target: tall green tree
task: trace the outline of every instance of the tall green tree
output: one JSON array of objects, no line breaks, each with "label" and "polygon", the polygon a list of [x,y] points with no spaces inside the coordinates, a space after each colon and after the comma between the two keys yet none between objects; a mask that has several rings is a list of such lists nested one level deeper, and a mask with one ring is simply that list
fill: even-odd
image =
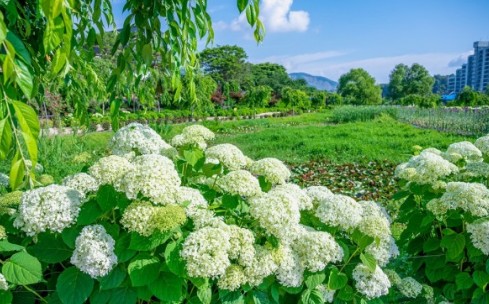
[{"label": "tall green tree", "polygon": [[[23,185],[33,186],[35,177],[26,160],[37,162],[37,140],[40,130],[37,114],[29,104],[37,103],[44,92],[44,84],[57,77],[73,75],[71,94],[77,94],[79,98],[73,98],[75,115],[84,119],[88,102],[84,83],[90,84],[99,77],[90,64],[94,55],[94,44],[103,44],[100,40],[105,28],[114,26],[111,0],[10,0],[0,2],[0,64],[2,68],[0,87],[0,159],[11,158],[10,186],[15,189]],[[117,115],[121,100],[116,94],[121,78],[126,78],[128,83],[138,84],[147,74],[147,69],[155,64],[161,65],[165,77],[175,90],[175,99],[181,98],[181,67],[186,67],[186,75],[192,77],[198,66],[197,47],[199,39],[210,41],[214,38],[210,16],[207,11],[207,0],[154,0],[125,0],[124,11],[126,15],[123,26],[116,38],[112,49],[117,58],[117,65],[107,83],[107,90],[111,92],[113,124],[117,128]],[[261,41],[264,33],[264,28],[259,18],[259,0],[237,0],[238,11],[245,14],[254,31],[256,40]],[[194,83],[188,87],[193,100],[197,100]],[[97,89],[92,94],[99,94],[101,90]]]},{"label": "tall green tree", "polygon": [[375,80],[368,72],[360,68],[353,69],[340,77],[337,90],[338,94],[342,96],[343,103],[357,105],[379,104],[382,102],[380,86],[375,84]]},{"label": "tall green tree", "polygon": [[253,64],[251,67],[251,71],[253,75],[253,81],[254,85],[264,85],[268,86],[272,88],[275,95],[279,95],[282,89],[286,86],[292,86],[293,82],[289,76],[284,66],[278,64],[272,63],[262,63],[258,64]]},{"label": "tall green tree", "polygon": [[409,66],[402,64],[397,65],[391,73],[390,75],[389,88],[389,97],[394,100],[395,100],[412,95],[427,96],[431,94],[435,80],[422,65],[416,63]]}]

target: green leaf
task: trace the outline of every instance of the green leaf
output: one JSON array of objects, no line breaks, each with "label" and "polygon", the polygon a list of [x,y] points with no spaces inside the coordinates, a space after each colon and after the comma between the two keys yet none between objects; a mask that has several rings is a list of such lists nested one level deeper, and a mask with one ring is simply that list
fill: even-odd
[{"label": "green leaf", "polygon": [[120,267],[116,267],[108,274],[106,276],[99,279],[100,285],[100,289],[102,290],[106,290],[116,288],[120,286],[126,277],[126,272]]},{"label": "green leaf", "polygon": [[22,102],[16,101],[10,101],[15,111],[15,115],[18,122],[21,128],[23,137],[27,147],[30,157],[33,162],[37,161],[37,139],[39,135],[40,130],[40,126],[37,114],[32,107]]},{"label": "green leaf", "polygon": [[163,244],[168,240],[172,233],[173,232],[169,232],[163,233],[156,231],[151,236],[147,237],[142,236],[137,233],[131,233],[129,249],[133,250],[142,251],[150,251]]},{"label": "green leaf", "polygon": [[432,252],[440,248],[440,240],[436,238],[431,238],[427,240],[426,240],[423,245],[423,251],[426,253]]},{"label": "green leaf", "polygon": [[103,212],[113,209],[116,205],[116,198],[118,195],[117,191],[115,190],[113,186],[109,185],[104,185],[99,188],[99,189],[96,196],[96,199]]},{"label": "green leaf", "polygon": [[440,246],[447,249],[447,258],[450,259],[456,259],[463,251],[465,247],[465,239],[463,235],[461,234],[452,234],[448,235],[445,235],[442,239],[440,243]]},{"label": "green leaf", "polygon": [[473,274],[473,280],[477,286],[478,286],[484,290],[489,282],[489,274],[485,272],[481,271],[475,271]]},{"label": "green leaf", "polygon": [[182,242],[177,242],[173,241],[175,242],[171,242],[166,246],[164,254],[165,260],[165,261],[170,271],[176,275],[182,277],[185,275],[185,264],[183,260],[180,255],[181,245]]},{"label": "green leaf", "polygon": [[65,245],[61,238],[57,238],[55,235],[51,234],[44,233],[39,235],[38,236],[38,242],[33,246],[28,248],[28,250],[33,256],[37,257],[40,261],[51,264],[61,262],[68,259],[72,254],[72,250]]},{"label": "green leaf", "polygon": [[153,61],[153,53],[152,46],[149,42],[148,44],[145,44],[142,49],[142,58],[146,65],[151,66]]},{"label": "green leaf", "polygon": [[10,257],[3,265],[2,272],[6,279],[8,281],[15,284],[24,285],[34,284],[40,282],[42,279],[42,271],[40,262],[34,257],[25,252],[18,252]]},{"label": "green leaf", "polygon": [[238,196],[234,195],[229,195],[225,194],[222,198],[222,204],[221,206],[228,209],[234,209],[239,205],[239,201]]},{"label": "green leaf", "polygon": [[103,212],[99,206],[95,201],[92,200],[82,205],[81,209],[77,219],[77,224],[80,225],[89,225],[93,223],[97,220],[97,218],[103,214]]},{"label": "green leaf", "polygon": [[185,150],[184,153],[184,157],[187,162],[192,166],[195,166],[199,160],[203,158],[203,156],[204,156],[202,151],[198,149],[193,149],[191,150]]},{"label": "green leaf", "polygon": [[32,98],[33,94],[33,90],[34,86],[33,77],[31,70],[23,61],[16,59],[14,59],[15,64],[14,65],[14,71],[16,75],[15,79],[15,83],[17,84],[24,94],[28,99]]},{"label": "green leaf", "polygon": [[13,244],[9,242],[6,240],[0,240],[0,252],[6,252],[19,251],[24,249],[24,247],[16,244]]},{"label": "green leaf", "polygon": [[116,241],[116,243],[114,251],[116,255],[118,258],[119,263],[123,263],[131,259],[136,253],[136,251],[128,249],[130,244],[131,238],[131,234],[127,234],[123,233]]},{"label": "green leaf", "polygon": [[347,283],[348,282],[348,278],[346,274],[339,272],[339,270],[335,268],[333,268],[330,273],[330,275],[328,281],[328,288],[332,290],[335,290],[343,288]]},{"label": "green leaf", "polygon": [[123,287],[125,288],[118,288],[114,290],[111,291],[111,298],[110,296],[109,304],[132,304],[137,303],[137,293],[134,289],[127,287]]},{"label": "green leaf", "polygon": [[139,255],[131,261],[131,262],[128,266],[128,270],[129,276],[131,280],[132,286],[145,286],[151,283],[157,279],[159,274],[160,265],[160,261],[157,257],[153,256],[145,255]]},{"label": "green leaf", "polygon": [[0,290],[0,304],[11,304],[13,300],[13,296],[11,292],[9,291]]},{"label": "green leaf", "polygon": [[457,288],[457,290],[460,290],[469,289],[474,283],[470,274],[466,273],[467,272],[463,272],[456,275],[455,280]]},{"label": "green leaf", "polygon": [[267,293],[263,291],[258,290],[254,290],[252,293],[248,293],[247,301],[245,302],[249,303],[251,300],[253,304],[271,304],[272,302],[269,297]]},{"label": "green leaf", "polygon": [[9,152],[12,145],[12,129],[8,120],[8,117],[4,119],[0,120],[0,159],[3,159],[2,160],[6,158]]},{"label": "green leaf", "polygon": [[10,187],[15,190],[16,189],[21,185],[24,179],[25,171],[25,167],[23,159],[21,157],[19,152],[17,151],[12,161],[12,162],[9,179],[10,177]]},{"label": "green leaf", "polygon": [[149,286],[149,288],[158,299],[165,302],[178,302],[182,300],[183,295],[182,288],[184,283],[183,279],[180,278],[170,273],[162,273],[157,280],[152,282]]},{"label": "green leaf", "polygon": [[489,275],[489,258],[486,262],[486,273],[488,273]]},{"label": "green leaf", "polygon": [[320,273],[315,273],[307,277],[305,281],[306,286],[310,289],[314,289],[319,285],[323,283],[326,277],[326,274],[322,272],[318,272]]},{"label": "green leaf", "polygon": [[240,291],[236,291],[230,292],[231,291],[220,290],[219,293],[219,297],[222,303],[223,304],[244,304],[244,300],[243,296]]},{"label": "green leaf", "polygon": [[92,292],[94,286],[94,282],[92,278],[88,275],[82,272],[75,267],[69,267],[64,270],[59,276],[57,280],[56,288],[59,297],[61,301],[65,304],[81,304],[85,302],[88,298]]},{"label": "green leaf", "polygon": [[32,62],[31,61],[31,57],[29,52],[24,45],[21,39],[18,38],[12,31],[8,31],[6,39],[11,43],[15,50],[15,52],[27,65],[31,66]]},{"label": "green leaf", "polygon": [[203,303],[201,304],[211,304],[212,300],[212,291],[210,287],[206,285],[206,286],[203,287],[198,289],[197,291],[197,295],[198,299]]},{"label": "green leaf", "polygon": [[369,245],[374,242],[374,238],[366,235],[362,233],[358,230],[355,230],[352,235],[352,238],[355,243],[363,250],[364,249]]},{"label": "green leaf", "polygon": [[364,265],[372,272],[376,271],[377,263],[375,258],[372,254],[368,253],[362,253],[361,255],[360,253],[360,258]]},{"label": "green leaf", "polygon": [[301,294],[301,304],[323,304],[324,302],[323,296],[321,292],[319,290],[315,290],[307,289]]},{"label": "green leaf", "polygon": [[60,16],[54,19],[48,19],[47,25],[45,28],[43,38],[44,51],[47,53],[52,51],[56,49],[60,45],[63,40],[63,36],[65,27],[64,25],[63,18]]},{"label": "green leaf", "polygon": [[64,229],[61,235],[62,239],[66,245],[70,248],[74,249],[75,247],[76,238],[78,237],[83,227],[79,226],[74,226]]},{"label": "green leaf", "polygon": [[4,17],[2,12],[0,12],[0,44],[2,44],[6,38],[7,36],[7,31],[8,31],[4,21]]},{"label": "green leaf", "polygon": [[242,13],[246,8],[248,4],[248,0],[238,0],[237,2],[237,6],[240,13]]},{"label": "green leaf", "polygon": [[354,297],[355,293],[352,287],[348,285],[347,285],[339,291],[338,296],[339,299],[345,301],[351,301]]}]

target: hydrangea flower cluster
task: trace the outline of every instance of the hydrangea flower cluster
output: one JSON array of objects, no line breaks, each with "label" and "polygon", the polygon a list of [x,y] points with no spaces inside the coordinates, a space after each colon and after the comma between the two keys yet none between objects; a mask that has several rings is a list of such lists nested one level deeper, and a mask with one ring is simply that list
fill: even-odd
[{"label": "hydrangea flower cluster", "polygon": [[248,160],[240,150],[235,146],[231,144],[220,144],[208,148],[205,152],[206,158],[212,162],[214,160],[220,163],[231,171],[235,170],[239,170],[247,166]]},{"label": "hydrangea flower cluster", "polygon": [[0,290],[4,290],[4,291],[8,290],[9,287],[7,282],[3,274],[0,274]]},{"label": "hydrangea flower cluster", "polygon": [[412,182],[420,184],[432,184],[439,180],[439,179],[458,172],[458,167],[439,155],[428,151],[423,151],[418,155],[413,157],[406,163],[399,165],[396,169],[395,175],[399,178]]},{"label": "hydrangea flower cluster", "polygon": [[192,125],[186,127],[182,130],[182,134],[177,135],[171,140],[171,144],[175,147],[181,147],[187,145],[193,145],[198,147],[204,151],[207,147],[207,141],[214,140],[215,136],[213,132],[206,128],[200,125]]},{"label": "hydrangea flower cluster", "polygon": [[250,167],[250,171],[254,174],[265,177],[270,183],[274,184],[284,184],[290,178],[291,174],[290,170],[279,160],[274,158],[265,158],[252,163]]},{"label": "hydrangea flower cluster", "polygon": [[0,240],[6,239],[7,237],[6,231],[4,226],[0,225]]},{"label": "hydrangea flower cluster", "polygon": [[249,197],[258,195],[261,191],[261,189],[257,178],[255,177],[249,172],[245,170],[235,170],[237,171],[232,171],[218,179],[216,184],[221,190],[225,192],[233,195],[237,195]]},{"label": "hydrangea flower cluster", "polygon": [[161,154],[169,156],[173,155],[174,148],[168,144],[151,128],[138,123],[131,123],[117,131],[110,142],[109,145],[114,155],[123,156],[133,152],[137,155],[154,154]]},{"label": "hydrangea flower cluster", "polygon": [[376,298],[387,294],[391,286],[391,282],[387,276],[380,267],[376,267],[375,271],[370,271],[368,267],[362,264],[358,264],[354,269],[352,274],[355,281],[355,286],[358,291],[364,295],[369,299]]},{"label": "hydrangea flower cluster", "polygon": [[82,195],[76,190],[65,186],[53,185],[27,191],[23,194],[18,209],[18,213],[14,222],[14,226],[24,231],[27,235],[32,236],[45,231],[57,232],[61,232],[66,228],[74,224],[79,213],[82,202]]},{"label": "hydrangea flower cluster", "polygon": [[482,153],[473,143],[466,141],[455,143],[448,146],[447,151],[443,155],[446,159],[454,163],[458,162],[459,160],[463,160],[468,163],[475,162],[480,162],[484,159],[482,157]]},{"label": "hydrangea flower cluster", "polygon": [[477,139],[474,144],[483,154],[489,156],[489,135],[487,135]]},{"label": "hydrangea flower cluster", "polygon": [[109,184],[114,186],[117,190],[120,186],[120,183],[125,174],[134,169],[134,165],[130,161],[123,157],[115,155],[109,155],[111,156],[104,157],[100,159],[94,164],[89,168],[89,174],[96,179],[99,183],[101,185]]},{"label": "hydrangea flower cluster", "polygon": [[4,194],[0,198],[0,214],[7,214],[11,215],[15,214],[17,208],[20,203],[23,192],[21,191],[15,191]]},{"label": "hydrangea flower cluster", "polygon": [[85,226],[75,241],[75,249],[71,258],[70,262],[83,272],[94,278],[102,277],[108,274],[117,263],[117,257],[114,252],[115,241],[106,231],[102,225]]},{"label": "hydrangea flower cluster", "polygon": [[479,220],[467,225],[467,231],[469,232],[471,240],[474,246],[482,251],[485,255],[489,255],[489,220],[487,219],[485,220]]},{"label": "hydrangea flower cluster", "polygon": [[99,189],[99,184],[97,180],[88,174],[84,173],[77,173],[77,174],[66,177],[62,182],[63,185],[71,188],[76,190],[81,193],[84,198],[90,193],[95,192]]},{"label": "hydrangea flower cluster", "polygon": [[409,298],[416,298],[422,293],[423,289],[423,285],[421,284],[413,278],[411,277],[406,277],[401,280],[401,281],[397,286],[397,287],[401,293],[405,296]]}]

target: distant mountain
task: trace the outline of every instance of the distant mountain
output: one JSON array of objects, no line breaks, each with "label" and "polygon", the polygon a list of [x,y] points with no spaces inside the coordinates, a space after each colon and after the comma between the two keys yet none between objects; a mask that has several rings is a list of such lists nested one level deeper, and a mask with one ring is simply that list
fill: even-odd
[{"label": "distant mountain", "polygon": [[338,83],[325,77],[320,76],[316,76],[305,73],[290,73],[289,75],[292,79],[296,80],[297,79],[304,79],[308,84],[309,85],[316,88],[320,90],[335,91],[338,85]]}]

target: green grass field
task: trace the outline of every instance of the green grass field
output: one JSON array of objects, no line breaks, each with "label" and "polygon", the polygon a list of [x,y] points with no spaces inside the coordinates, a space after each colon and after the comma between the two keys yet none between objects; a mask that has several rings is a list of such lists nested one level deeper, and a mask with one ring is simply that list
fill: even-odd
[{"label": "green grass field", "polygon": [[[308,113],[292,117],[226,121],[207,121],[202,123],[217,133],[216,143],[232,143],[242,149],[245,154],[254,159],[266,157],[275,157],[292,164],[298,164],[317,159],[326,160],[336,164],[353,163],[367,164],[369,161],[399,163],[408,159],[414,145],[444,149],[451,143],[473,138],[465,136],[453,135],[432,130],[420,129],[385,116],[370,121],[335,124],[331,123],[331,111],[323,113]],[[101,133],[91,133],[80,136],[60,136],[52,138],[41,138],[40,143],[40,163],[44,165],[47,174],[53,175],[57,180],[82,169],[107,152],[107,144],[113,132],[103,132]],[[184,128],[186,124],[156,127],[167,142]],[[9,163],[4,162],[1,167],[5,173],[8,169]]]}]

